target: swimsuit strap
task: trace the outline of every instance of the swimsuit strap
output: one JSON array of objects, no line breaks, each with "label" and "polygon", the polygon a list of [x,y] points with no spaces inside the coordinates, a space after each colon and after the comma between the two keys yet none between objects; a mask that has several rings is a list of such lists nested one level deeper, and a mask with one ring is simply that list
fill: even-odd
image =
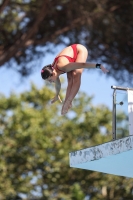
[{"label": "swimsuit strap", "polygon": [[74,54],[73,58],[69,56],[65,55],[61,55],[55,58],[57,62],[58,57],[59,58],[60,57],[66,57],[69,61],[70,62],[75,62],[77,58],[78,53],[77,52],[77,44],[75,44],[71,45],[71,46],[73,50],[73,54]]},{"label": "swimsuit strap", "polygon": [[69,61],[69,62],[73,62],[73,58],[70,57],[66,55],[61,55],[55,58],[56,62],[58,59],[58,58],[62,57],[66,57]]},{"label": "swimsuit strap", "polygon": [[[52,68],[54,66],[59,57],[62,57],[60,56],[59,56],[54,59],[54,63],[52,64]],[[57,65],[53,68],[56,69],[64,73],[65,73],[65,71],[61,70],[57,67]]]},{"label": "swimsuit strap", "polygon": [[78,53],[77,50],[77,44],[75,44],[71,45],[72,48],[74,53],[73,62],[75,62],[77,58]]},{"label": "swimsuit strap", "polygon": [[[66,57],[69,61],[70,62],[75,62],[77,58],[78,53],[77,52],[77,44],[75,44],[71,45],[71,46],[73,50],[74,55],[73,58],[69,56],[65,55],[61,55],[57,57],[54,59],[54,63],[52,64],[52,68],[56,62],[59,58],[60,57]],[[58,69],[58,70],[63,72],[64,73],[66,72],[62,70],[61,70],[56,66],[54,67]]]}]

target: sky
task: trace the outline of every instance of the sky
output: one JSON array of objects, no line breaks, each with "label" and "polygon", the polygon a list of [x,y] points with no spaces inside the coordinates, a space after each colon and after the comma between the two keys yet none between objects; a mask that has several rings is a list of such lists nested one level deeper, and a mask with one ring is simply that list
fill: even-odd
[{"label": "sky", "polygon": [[[109,77],[107,78],[105,74],[99,69],[93,69],[89,70],[85,70],[82,75],[81,85],[80,90],[86,93],[90,96],[94,95],[94,99],[92,101],[93,105],[96,105],[103,104],[109,107],[110,110],[112,110],[112,104],[113,89],[111,89],[112,84],[113,85],[120,86],[113,77]],[[4,67],[0,69],[1,78],[0,79],[0,93],[5,94],[3,95],[9,96],[11,91],[13,91],[17,94],[26,91],[30,89],[31,82],[32,82],[40,89],[45,83],[45,81],[41,78],[40,73],[41,70],[43,66],[52,63],[56,55],[54,54],[47,54],[47,55],[42,61],[42,63],[40,67],[29,77],[22,82],[22,81],[16,72],[10,69],[4,68]],[[125,101],[125,95],[122,94],[122,92],[119,92],[118,99],[118,103],[121,101]],[[126,108],[124,108],[126,104],[125,102],[123,107],[119,105],[118,104],[118,108],[124,109]],[[58,48],[58,53],[61,49],[62,48]],[[123,85],[123,87],[128,87],[127,85]],[[66,74],[62,76],[66,77]],[[108,66],[105,67],[108,69]]]},{"label": "sky", "polygon": [[[92,104],[95,106],[103,104],[107,106],[111,111],[113,107],[113,89],[111,89],[111,85],[120,86],[117,82],[112,76],[108,76],[108,78],[100,69],[94,68],[96,69],[85,69],[82,75],[80,91],[84,91],[87,95],[92,96],[93,96]],[[34,73],[29,76],[29,77],[22,80],[20,76],[17,72],[16,72],[10,68],[9,69],[2,67],[0,69],[1,78],[0,79],[0,93],[4,94],[5,96],[9,96],[12,91],[18,94],[25,91],[30,90],[31,82],[35,84],[39,90],[45,83],[45,81],[41,78],[40,73],[40,72],[43,66],[52,63],[57,54],[52,53],[54,54],[47,53],[46,55],[42,60],[40,67],[37,67]],[[117,110],[120,109],[124,111],[127,110],[127,106],[126,102],[127,100],[124,95],[122,91],[118,91],[118,101],[125,101],[124,105],[122,106],[117,105]],[[56,53],[58,54],[64,47],[64,46],[59,45],[61,46],[56,47]],[[105,64],[107,63],[102,63],[104,67],[108,68],[109,67]],[[63,75],[63,77],[66,81],[66,74]],[[124,87],[128,87],[128,85],[121,85]],[[78,96],[75,97],[78,98]]]},{"label": "sky", "polygon": [[[93,69],[89,70],[84,70],[83,74],[82,75],[80,91],[86,92],[89,96],[92,95],[94,96],[93,103],[95,105],[103,104],[107,105],[111,110],[112,108],[112,96],[113,90],[111,89],[111,85],[118,85],[116,81],[112,77],[108,77],[107,79],[106,75],[101,71],[100,73],[100,69]],[[40,75],[41,68],[45,65],[48,64],[52,63],[56,55],[54,54],[47,54],[42,61],[42,63],[40,67],[38,67],[36,71],[29,77],[22,82],[18,73],[13,70],[9,69],[2,67],[0,70],[1,77],[0,80],[0,93],[5,94],[3,95],[9,96],[11,91],[14,91],[15,93],[19,93],[30,89],[30,85],[32,81],[38,88],[41,88],[45,83],[42,79]],[[59,53],[62,49],[63,48],[59,47],[57,49]],[[62,75],[65,77],[66,79],[66,75]],[[105,67],[108,68],[108,66]]]},{"label": "sky", "polygon": [[[99,69],[95,68],[95,69],[84,70],[83,74],[82,74],[80,91],[86,92],[85,93],[89,96],[93,96],[92,104],[95,106],[103,104],[108,107],[112,112],[113,108],[113,89],[111,89],[111,85],[120,86],[113,77],[109,76],[108,77]],[[42,60],[40,67],[38,67],[34,73],[27,78],[22,81],[22,80],[19,74],[13,70],[2,67],[0,69],[1,78],[0,79],[0,93],[4,94],[5,96],[9,96],[12,91],[18,94],[25,91],[30,90],[31,82],[35,84],[39,90],[45,83],[45,82],[41,77],[40,72],[43,66],[52,63],[56,55],[54,54],[47,53],[47,54]],[[117,112],[120,111],[124,112],[127,114],[128,109],[127,106],[127,98],[124,97],[128,95],[123,94],[123,91],[118,91],[117,98],[117,102],[123,101],[124,103],[122,106],[118,105],[116,107]],[[58,53],[62,50],[62,46],[58,47],[56,52]],[[102,64],[108,69],[108,65],[107,67],[103,62]],[[66,74],[62,75],[66,80]],[[126,119],[124,122],[126,125],[128,122]],[[128,85],[123,85],[123,87],[128,87]],[[78,96],[75,97],[78,98]],[[54,88],[54,83],[53,86]]]}]

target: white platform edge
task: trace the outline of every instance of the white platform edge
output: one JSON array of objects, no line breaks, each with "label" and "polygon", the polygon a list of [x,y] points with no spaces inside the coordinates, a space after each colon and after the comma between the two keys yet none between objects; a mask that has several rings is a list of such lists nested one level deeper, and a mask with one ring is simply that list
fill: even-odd
[{"label": "white platform edge", "polygon": [[69,153],[69,159],[70,167],[73,167],[78,164],[82,164],[83,163],[92,161],[112,155],[118,154],[133,149],[133,135],[131,136],[130,136],[113,141],[108,142],[97,146],[91,147],[84,149],[76,151]]}]

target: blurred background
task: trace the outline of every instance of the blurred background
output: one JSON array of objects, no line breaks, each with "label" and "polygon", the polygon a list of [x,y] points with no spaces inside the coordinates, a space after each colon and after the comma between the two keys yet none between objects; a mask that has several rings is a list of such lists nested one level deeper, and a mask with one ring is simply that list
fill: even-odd
[{"label": "blurred background", "polygon": [[[69,152],[100,144],[112,140],[112,92],[111,85],[117,85],[125,87],[133,87],[133,0],[100,0],[59,0],[0,0],[0,111],[0,200],[133,200],[133,179],[122,177],[86,170],[70,168],[68,156]],[[40,73],[42,66],[52,63],[57,53],[67,46],[75,43],[80,43],[86,46],[88,50],[88,62],[102,63],[110,72],[104,75],[99,69],[92,69],[84,70],[80,91],[73,102],[72,110],[65,116],[60,115],[62,104],[57,102],[51,106],[50,100],[54,95],[54,85],[47,83],[41,79]],[[120,138],[128,135],[127,119],[127,94],[123,92],[118,92],[117,99],[118,103],[123,100],[123,106],[118,105],[117,110],[117,137]],[[66,75],[62,75],[62,83],[61,96],[64,100],[67,84]]]}]

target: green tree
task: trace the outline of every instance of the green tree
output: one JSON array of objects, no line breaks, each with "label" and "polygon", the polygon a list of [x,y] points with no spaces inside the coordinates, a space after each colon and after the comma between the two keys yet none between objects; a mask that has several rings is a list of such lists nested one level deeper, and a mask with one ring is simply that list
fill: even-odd
[{"label": "green tree", "polygon": [[0,66],[7,66],[8,64],[17,70],[24,76],[29,75],[34,68],[33,65],[36,66],[39,64],[38,60],[45,56],[47,51],[53,52],[55,50],[55,45],[64,44],[64,46],[74,43],[82,43],[89,49],[89,61],[101,61],[107,64],[110,69],[110,75],[122,82],[125,81],[132,85],[133,63],[133,42],[132,44],[133,38],[133,0],[124,1],[126,0],[87,0],[89,1],[83,0],[44,0],[4,0],[0,2]]},{"label": "green tree", "polygon": [[[32,200],[36,199],[41,200],[83,200],[86,196],[90,197],[90,200],[108,200],[132,198],[132,181],[123,177],[119,177],[96,172],[78,169],[70,168],[68,155],[70,151],[78,150],[87,147],[106,142],[112,139],[111,136],[111,112],[105,105],[94,107],[92,103],[92,98],[83,93],[79,93],[77,99],[75,99],[72,111],[67,116],[60,116],[61,106],[58,101],[55,105],[50,105],[49,100],[54,94],[50,87],[44,87],[39,90],[32,84],[31,90],[18,95],[12,92],[8,98],[3,95],[0,96],[0,175],[0,200],[15,200],[19,199],[28,200]],[[102,127],[104,127],[104,134],[102,131]]]}]

